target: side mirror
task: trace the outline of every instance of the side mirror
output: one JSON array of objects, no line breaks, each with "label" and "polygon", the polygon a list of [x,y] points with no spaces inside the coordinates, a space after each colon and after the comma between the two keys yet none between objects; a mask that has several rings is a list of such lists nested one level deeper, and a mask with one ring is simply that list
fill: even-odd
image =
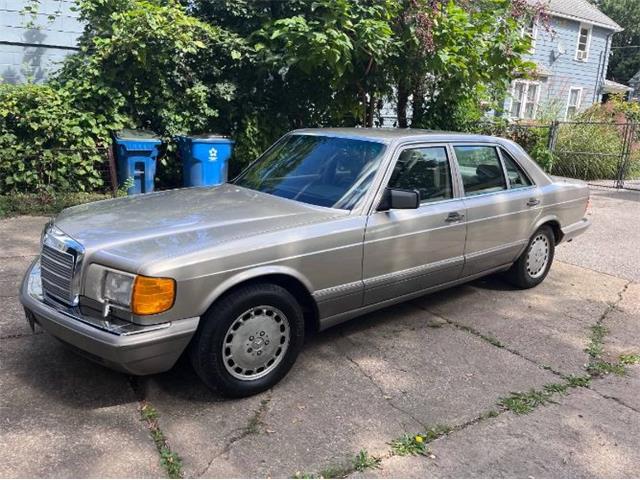
[{"label": "side mirror", "polygon": [[420,193],[414,190],[409,190],[390,188],[386,188],[383,194],[383,196],[377,210],[380,211],[387,211],[393,209],[415,209],[419,208],[420,202]]}]

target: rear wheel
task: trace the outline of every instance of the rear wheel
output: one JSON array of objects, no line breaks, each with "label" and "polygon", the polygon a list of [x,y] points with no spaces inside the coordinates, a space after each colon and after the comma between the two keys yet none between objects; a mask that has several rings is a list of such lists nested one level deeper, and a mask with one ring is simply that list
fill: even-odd
[{"label": "rear wheel", "polygon": [[549,271],[553,261],[555,249],[555,238],[553,232],[550,227],[544,225],[537,230],[531,238],[527,247],[523,253],[513,265],[507,273],[507,278],[509,282],[520,288],[526,289],[534,287],[541,283],[546,277]]},{"label": "rear wheel", "polygon": [[281,286],[269,284],[256,284],[239,288],[222,299],[203,316],[202,322],[192,342],[189,352],[194,369],[206,385],[225,396],[240,397],[252,395],[268,389],[285,376],[295,361],[304,341],[304,318],[300,307],[294,296]]}]

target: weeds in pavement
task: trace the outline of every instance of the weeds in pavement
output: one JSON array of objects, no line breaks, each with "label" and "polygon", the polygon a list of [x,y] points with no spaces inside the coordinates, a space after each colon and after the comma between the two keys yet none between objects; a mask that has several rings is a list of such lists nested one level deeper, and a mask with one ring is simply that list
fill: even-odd
[{"label": "weeds in pavement", "polygon": [[516,414],[520,415],[529,413],[539,406],[544,405],[551,402],[551,397],[553,396],[553,392],[539,391],[532,389],[528,392],[514,392],[508,397],[504,397],[499,400],[499,405],[506,409],[511,411]]},{"label": "weeds in pavement", "polygon": [[250,417],[246,427],[245,426],[244,434],[255,434],[259,433],[260,427],[262,424],[262,417],[265,412],[270,399],[263,399],[260,404],[258,410]]},{"label": "weeds in pavement", "polygon": [[491,418],[497,417],[499,414],[499,412],[495,410],[489,410],[489,411],[482,413],[478,418],[479,421],[485,420]]},{"label": "weeds in pavement", "polygon": [[363,448],[356,456],[354,462],[354,470],[361,472],[367,470],[367,469],[378,468],[380,464],[382,459],[378,457],[371,455]]},{"label": "weeds in pavement", "polygon": [[626,374],[626,365],[640,362],[640,355],[621,355],[618,363],[609,362],[601,358],[604,352],[604,339],[609,330],[600,323],[591,327],[591,333],[589,346],[585,350],[590,357],[590,361],[586,368],[587,372],[594,377],[606,375],[612,373],[621,376]]},{"label": "weeds in pavement", "polygon": [[427,444],[438,438],[451,432],[452,428],[445,425],[435,425],[437,426],[428,428],[425,432],[416,434],[406,434],[390,442],[391,450],[392,455],[402,456],[413,455],[424,455],[427,451]]},{"label": "weeds in pavement", "polygon": [[624,354],[619,356],[619,363],[623,365],[630,365],[639,364],[640,362],[640,354]]},{"label": "weeds in pavement", "polygon": [[163,433],[158,424],[158,412],[152,405],[145,401],[141,401],[140,408],[140,412],[141,420],[146,422],[152,437],[160,456],[160,461],[162,466],[165,470],[169,478],[182,478],[182,460],[176,453],[171,450]]},{"label": "weeds in pavement", "polygon": [[589,375],[577,376],[572,374],[566,377],[568,387],[572,388],[583,387],[585,388],[589,386],[591,381],[591,376]]},{"label": "weeds in pavement", "polygon": [[331,466],[325,468],[316,474],[298,471],[292,477],[296,479],[311,479],[315,478],[330,479],[344,478],[356,471],[361,472],[369,469],[378,468],[383,458],[371,455],[364,448],[351,459],[345,463]]},{"label": "weeds in pavement", "polygon": [[420,435],[404,434],[404,435],[390,442],[391,450],[392,454],[397,456],[420,455],[424,455],[426,451],[426,445],[424,442],[424,438]]},{"label": "weeds in pavement", "polygon": [[603,376],[612,373],[621,376],[625,375],[626,371],[624,364],[618,363],[613,363],[601,360],[595,360],[591,361],[587,367],[589,374],[593,376]]},{"label": "weeds in pavement", "polygon": [[590,343],[586,350],[590,357],[594,358],[599,358],[602,356],[604,345],[604,338],[609,331],[602,325],[598,323],[598,324],[592,326],[591,329]]}]

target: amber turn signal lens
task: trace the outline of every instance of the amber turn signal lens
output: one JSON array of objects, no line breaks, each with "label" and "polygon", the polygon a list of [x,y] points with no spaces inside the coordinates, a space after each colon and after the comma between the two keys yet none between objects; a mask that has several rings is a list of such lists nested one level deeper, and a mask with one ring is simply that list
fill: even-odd
[{"label": "amber turn signal lens", "polygon": [[141,276],[140,275],[135,278],[132,296],[132,310],[135,315],[146,315],[157,314],[168,310],[173,306],[175,299],[175,281],[170,278],[157,278]]}]

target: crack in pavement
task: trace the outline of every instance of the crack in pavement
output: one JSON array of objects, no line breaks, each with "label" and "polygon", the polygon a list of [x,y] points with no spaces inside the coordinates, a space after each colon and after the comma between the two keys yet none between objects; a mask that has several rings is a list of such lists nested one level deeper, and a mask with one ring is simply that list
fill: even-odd
[{"label": "crack in pavement", "polygon": [[127,383],[135,398],[138,404],[137,410],[140,417],[139,420],[145,422],[145,425],[153,442],[159,458],[159,463],[169,478],[183,478],[183,470],[182,461],[178,454],[171,449],[167,438],[160,426],[159,421],[160,414],[156,408],[146,399],[147,389],[147,382],[143,379],[130,375],[127,379]]},{"label": "crack in pavement", "polygon": [[555,260],[553,262],[562,263],[576,267],[603,275],[620,280],[623,280],[633,282],[638,280],[636,279],[630,279],[627,277],[620,277],[608,272],[603,271],[588,267],[580,264],[565,260]]},{"label": "crack in pavement", "polygon": [[239,434],[230,438],[226,443],[222,450],[212,457],[202,471],[194,475],[198,478],[202,478],[212,466],[215,460],[230,452],[233,446],[238,442],[251,435],[256,435],[260,433],[259,429],[259,425],[264,425],[262,418],[266,412],[269,405],[272,399],[272,390],[270,389],[267,394],[267,398],[262,400],[259,407],[249,418],[245,427],[241,429],[236,429],[235,431],[241,430]]},{"label": "crack in pavement", "polygon": [[550,372],[562,378],[566,378],[568,376],[549,366],[539,364],[537,361],[506,345],[497,339],[501,345],[497,345],[493,342],[485,335],[471,327],[468,327],[452,320],[439,313],[430,310],[420,305],[415,305],[424,311],[441,319],[455,328],[468,333],[477,337],[488,343],[496,348],[502,349],[519,357],[533,364],[539,368]]},{"label": "crack in pavement", "polygon": [[627,404],[621,400],[619,398],[602,393],[595,389],[591,387],[589,387],[589,389],[605,399],[613,401],[639,414],[640,414],[640,410],[634,407]]},{"label": "crack in pavement", "polygon": [[[414,416],[413,414],[394,404],[390,397],[378,383],[369,373],[365,371],[363,367],[338,345],[338,349],[342,355],[358,369],[373,385],[380,393],[385,401],[393,408],[399,412],[406,415],[417,423],[418,425],[425,426],[423,422]],[[344,339],[352,345],[357,346],[352,340],[343,334],[342,337]],[[398,421],[399,426],[402,427],[404,426]]]},{"label": "crack in pavement", "polygon": [[598,318],[597,324],[601,325],[605,321],[609,314],[615,310],[618,310],[618,306],[622,301],[626,292],[632,283],[634,283],[633,281],[629,280],[617,294],[618,298],[614,303],[608,303],[607,307],[599,319]]}]

